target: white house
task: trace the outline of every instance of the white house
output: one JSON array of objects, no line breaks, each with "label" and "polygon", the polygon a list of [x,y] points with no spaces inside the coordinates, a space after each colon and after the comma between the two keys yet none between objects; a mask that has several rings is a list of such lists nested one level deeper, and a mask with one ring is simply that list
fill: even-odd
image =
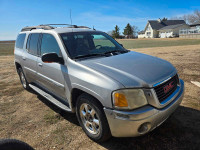
[{"label": "white house", "polygon": [[187,29],[190,28],[189,25],[185,24],[178,24],[176,25],[172,25],[166,26],[160,29],[159,30],[159,37],[162,38],[163,38],[178,37],[179,35],[179,30],[183,29]]},{"label": "white house", "polygon": [[165,27],[167,26],[178,25],[183,24],[181,25],[186,25],[185,21],[183,20],[167,20],[163,21],[160,19],[156,20],[148,20],[148,21],[145,27],[144,31],[138,33],[138,38],[159,38],[159,31],[160,29]]}]

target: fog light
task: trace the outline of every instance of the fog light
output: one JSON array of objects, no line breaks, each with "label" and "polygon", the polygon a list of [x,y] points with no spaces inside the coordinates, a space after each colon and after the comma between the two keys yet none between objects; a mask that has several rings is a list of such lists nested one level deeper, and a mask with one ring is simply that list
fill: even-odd
[{"label": "fog light", "polygon": [[148,123],[144,123],[138,128],[138,132],[141,134],[144,134],[148,132],[150,130],[151,126],[151,124],[147,122]]}]

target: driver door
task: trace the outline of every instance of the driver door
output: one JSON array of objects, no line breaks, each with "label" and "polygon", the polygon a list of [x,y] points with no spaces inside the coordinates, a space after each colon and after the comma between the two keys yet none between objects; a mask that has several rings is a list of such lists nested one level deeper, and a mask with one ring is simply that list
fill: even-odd
[{"label": "driver door", "polygon": [[41,39],[41,43],[40,56],[38,59],[37,63],[38,71],[37,73],[40,86],[41,86],[49,91],[55,95],[63,99],[66,99],[65,90],[65,83],[64,76],[63,72],[67,71],[65,65],[57,63],[44,63],[41,59],[42,55],[46,53],[50,53],[54,52],[55,53],[59,56],[62,57],[62,56],[59,45],[58,44],[55,38],[52,34],[43,33]]}]

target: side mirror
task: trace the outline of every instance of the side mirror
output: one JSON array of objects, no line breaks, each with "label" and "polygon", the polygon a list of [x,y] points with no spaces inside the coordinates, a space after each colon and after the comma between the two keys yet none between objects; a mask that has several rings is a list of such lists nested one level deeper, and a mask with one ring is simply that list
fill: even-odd
[{"label": "side mirror", "polygon": [[45,53],[47,54],[43,54],[41,59],[43,59],[41,60],[45,63],[57,63],[64,64],[64,62],[62,58],[60,57],[55,53]]}]

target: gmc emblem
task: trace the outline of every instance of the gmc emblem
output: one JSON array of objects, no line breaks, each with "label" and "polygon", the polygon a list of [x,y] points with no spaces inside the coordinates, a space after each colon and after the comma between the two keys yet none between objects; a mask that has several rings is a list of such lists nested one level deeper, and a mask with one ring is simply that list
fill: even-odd
[{"label": "gmc emblem", "polygon": [[164,92],[165,93],[167,93],[170,89],[174,87],[173,81],[171,82],[167,85],[164,87],[163,86]]}]

